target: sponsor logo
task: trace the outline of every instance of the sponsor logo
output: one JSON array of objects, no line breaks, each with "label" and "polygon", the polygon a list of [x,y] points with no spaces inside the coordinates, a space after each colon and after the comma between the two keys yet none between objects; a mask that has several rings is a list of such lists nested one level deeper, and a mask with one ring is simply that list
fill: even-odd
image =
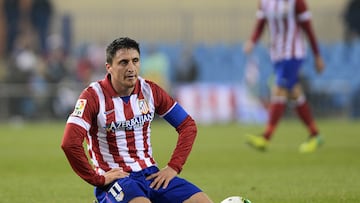
[{"label": "sponsor logo", "polygon": [[144,125],[146,122],[150,122],[152,121],[154,117],[154,113],[149,112],[149,113],[138,116],[128,120],[115,122],[114,121],[104,127],[107,132],[114,132],[120,130],[131,131],[135,129],[136,128],[144,126]]}]

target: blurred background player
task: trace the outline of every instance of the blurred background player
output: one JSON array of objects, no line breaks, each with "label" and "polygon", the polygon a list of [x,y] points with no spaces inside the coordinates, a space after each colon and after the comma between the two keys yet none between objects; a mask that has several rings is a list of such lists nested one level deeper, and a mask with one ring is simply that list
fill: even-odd
[{"label": "blurred background player", "polygon": [[[93,83],[82,92],[73,113],[69,117],[65,129],[63,140],[61,145],[74,171],[83,179],[96,187],[95,192],[98,202],[106,203],[115,202],[148,203],[152,202],[197,203],[209,203],[213,202],[199,188],[186,180],[177,176],[182,169],[190,153],[197,134],[196,123],[180,105],[161,88],[153,82],[144,79],[139,76],[140,66],[140,48],[137,42],[129,38],[117,38],[106,48],[106,67],[107,73],[104,79]],[[155,113],[159,115],[175,128],[179,135],[177,144],[166,167],[159,169],[152,154],[152,146],[150,140],[150,129]],[[94,167],[89,163],[83,147],[84,138],[87,142],[89,154]]]},{"label": "blurred background player", "polygon": [[260,0],[257,15],[257,21],[251,39],[245,43],[244,52],[248,54],[253,50],[255,44],[259,39],[267,24],[270,36],[270,53],[271,59],[274,65],[275,83],[272,92],[269,114],[269,119],[265,130],[261,136],[247,135],[247,143],[258,149],[262,150],[266,149],[276,127],[285,110],[288,100],[294,100],[296,112],[299,117],[305,124],[309,131],[309,139],[300,146],[299,150],[303,153],[311,152],[317,149],[322,141],[317,127],[312,115],[299,80],[299,74],[305,55],[306,45],[302,36],[302,30],[306,34],[314,56],[315,66],[318,73],[322,72],[324,68],[324,63],[320,55],[316,39],[311,22],[311,15],[307,7],[305,0],[290,0],[286,1],[280,0]]}]

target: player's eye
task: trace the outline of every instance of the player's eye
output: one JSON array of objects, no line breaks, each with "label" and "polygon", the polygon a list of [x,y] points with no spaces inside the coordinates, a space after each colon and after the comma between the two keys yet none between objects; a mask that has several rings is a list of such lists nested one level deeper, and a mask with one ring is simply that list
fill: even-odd
[{"label": "player's eye", "polygon": [[129,61],[130,60],[122,60],[118,63],[123,66],[124,66],[128,65]]},{"label": "player's eye", "polygon": [[135,63],[139,62],[139,58],[135,58],[131,61],[133,61],[133,63]]}]

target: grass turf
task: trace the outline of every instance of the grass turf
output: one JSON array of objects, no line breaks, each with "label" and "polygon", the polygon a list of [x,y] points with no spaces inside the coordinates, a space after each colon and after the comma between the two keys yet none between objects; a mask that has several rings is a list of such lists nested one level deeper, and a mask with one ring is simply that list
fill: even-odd
[{"label": "grass turf", "polygon": [[[260,133],[263,129],[263,125],[244,125],[237,123],[218,125],[199,125],[198,136],[192,152],[180,176],[186,178],[200,187],[217,203],[229,196],[237,195],[247,197],[254,203],[323,203],[327,202],[348,203],[360,202],[360,162],[358,156],[360,152],[360,122],[341,120],[328,119],[317,121],[321,131],[325,138],[325,144],[320,150],[312,154],[299,154],[297,150],[300,143],[306,139],[307,131],[298,120],[283,120],[278,127],[272,140],[268,151],[264,152],[255,151],[244,144],[244,133]],[[60,148],[64,122],[48,122],[44,123],[26,123],[22,125],[0,124],[0,175],[0,201],[5,203],[28,202],[59,202],[86,203],[94,201],[93,188],[81,179],[73,172]],[[155,157],[161,168],[165,165],[169,158],[176,141],[176,132],[165,123],[157,121],[153,125],[152,129],[153,133],[152,137]]]}]

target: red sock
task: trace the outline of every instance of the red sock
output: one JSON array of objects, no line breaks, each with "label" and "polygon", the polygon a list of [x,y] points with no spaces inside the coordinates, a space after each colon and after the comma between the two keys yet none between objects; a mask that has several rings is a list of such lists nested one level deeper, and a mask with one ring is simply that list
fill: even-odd
[{"label": "red sock", "polygon": [[310,133],[310,136],[316,136],[318,133],[318,131],[309,106],[307,101],[304,99],[301,100],[303,101],[297,100],[299,101],[296,106],[296,111],[299,117],[304,123],[307,127]]},{"label": "red sock", "polygon": [[266,129],[264,133],[264,138],[268,140],[270,140],[271,137],[273,132],[275,129],[279,121],[282,116],[286,106],[285,99],[284,101],[280,101],[274,102],[270,104],[269,117],[268,123],[267,124]]}]

